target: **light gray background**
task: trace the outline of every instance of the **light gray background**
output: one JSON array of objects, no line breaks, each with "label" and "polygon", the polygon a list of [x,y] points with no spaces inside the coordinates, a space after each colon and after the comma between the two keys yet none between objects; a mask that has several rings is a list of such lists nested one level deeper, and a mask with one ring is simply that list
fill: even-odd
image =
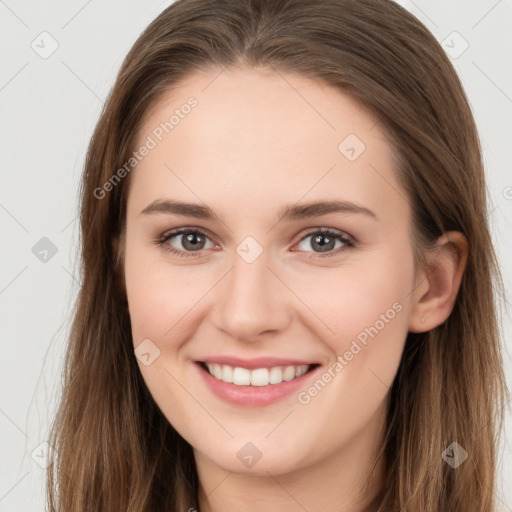
[{"label": "light gray background", "polygon": [[[77,210],[77,187],[88,142],[102,106],[123,58],[139,34],[162,9],[171,3],[158,0],[144,2],[85,0],[36,2],[30,1],[0,0],[1,40],[0,95],[1,117],[0,127],[2,171],[0,193],[0,218],[2,238],[2,264],[0,268],[0,318],[2,328],[0,422],[0,512],[45,510],[44,491],[45,472],[38,464],[44,451],[49,423],[59,396],[59,376],[73,303],[77,290],[76,242],[78,233]],[[491,202],[489,216],[509,295],[511,287],[512,164],[510,156],[512,123],[512,0],[435,1],[403,0],[401,4],[415,14],[433,33],[451,55],[468,94],[481,135]],[[511,417],[509,408],[501,467],[502,482],[512,482]],[[508,312],[503,319],[507,373],[511,375],[511,320]],[[512,511],[512,489],[504,483],[498,495],[504,511]],[[58,251],[53,255],[36,244],[46,236]],[[58,47],[50,56],[46,55],[56,43]]]}]

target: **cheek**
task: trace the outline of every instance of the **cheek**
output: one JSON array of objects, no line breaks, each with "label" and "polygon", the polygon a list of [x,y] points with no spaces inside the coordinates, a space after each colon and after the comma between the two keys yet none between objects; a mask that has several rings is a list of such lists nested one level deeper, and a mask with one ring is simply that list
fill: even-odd
[{"label": "cheek", "polygon": [[[149,251],[140,250],[136,247],[131,248],[127,242],[125,265],[125,278],[134,347],[146,340],[151,340],[152,344],[146,345],[151,358],[148,366],[139,361],[139,368],[143,378],[155,401],[171,423],[181,432],[188,433],[191,424],[204,425],[204,419],[200,408],[183,388],[180,383],[190,377],[186,372],[191,370],[181,366],[181,361],[178,361],[181,347],[193,335],[195,307],[205,292],[204,287],[199,287],[191,277],[185,266],[173,267],[163,262]],[[169,406],[169,397],[173,397],[171,410]]]},{"label": "cheek", "polygon": [[[289,281],[294,282],[294,290],[325,325],[329,327],[329,331],[323,330],[321,335],[324,340],[331,339],[332,348],[339,354],[350,348],[350,342],[357,337],[363,344],[366,338],[374,339],[375,329],[380,333],[403,332],[403,325],[407,324],[408,299],[413,283],[413,262],[411,252],[394,253],[389,249],[370,254],[353,265],[336,269],[318,269],[314,272],[289,275]],[[206,264],[195,266],[167,264],[161,257],[148,256],[149,252],[127,245],[125,264],[125,276],[129,308],[135,344],[143,338],[170,339],[187,327],[189,319],[195,316],[192,312],[218,280],[219,268],[215,269]]]},{"label": "cheek", "polygon": [[[340,365],[322,376],[323,386],[314,383],[303,389],[295,404],[295,424],[287,430],[284,425],[280,435],[264,441],[261,449],[274,453],[278,465],[292,453],[303,464],[328,456],[337,447],[350,442],[368,423],[384,402],[384,398],[396,374],[407,332],[408,298],[413,280],[413,262],[410,252],[387,248],[366,253],[352,263],[336,268],[311,268],[306,272],[287,267],[279,274],[286,283],[293,283],[293,294],[284,286],[278,305],[288,309],[293,322],[282,336],[295,335],[318,340],[318,354],[325,354],[328,347],[335,355],[331,361]],[[211,441],[217,432],[202,408],[180,383],[196,382],[187,362],[189,340],[199,339],[198,330],[204,329],[203,334],[210,335],[211,324],[205,320],[219,306],[215,300],[221,289],[215,287],[227,269],[203,264],[195,266],[173,265],[147,251],[141,251],[127,244],[125,267],[127,293],[135,345],[147,338],[155,340],[162,352],[151,366],[139,365],[144,379],[153,397],[170,422],[190,444],[200,447],[206,453],[215,452],[219,461],[225,462],[238,448],[234,445],[251,436],[257,439],[262,428],[269,432],[275,425],[275,418],[262,416],[251,425],[244,419],[230,417],[230,431],[236,436],[231,447],[221,433]],[[305,439],[315,439],[314,444],[297,449]],[[326,324],[334,333],[325,329]]]},{"label": "cheek", "polygon": [[131,280],[127,274],[127,291],[130,316],[135,340],[138,336],[160,338],[171,332],[186,316],[191,310],[198,299],[197,290],[189,283],[184,282],[177,276],[171,280],[169,275],[159,274],[153,270],[140,277],[134,276]]},{"label": "cheek", "polygon": [[186,266],[173,266],[165,263],[161,257],[155,258],[150,250],[144,251],[137,248],[132,248],[127,244],[125,264],[125,278],[128,303],[135,345],[145,338],[161,340],[182,327],[183,321],[204,294],[204,280],[198,279],[198,274],[188,271]]},{"label": "cheek", "polygon": [[[385,404],[385,399],[396,375],[407,336],[410,294],[414,271],[412,255],[404,251],[402,256],[383,251],[370,256],[376,263],[371,265],[367,261],[360,267],[355,265],[315,281],[314,287],[303,280],[302,294],[308,292],[308,304],[334,332],[326,335],[326,330],[322,329],[322,341],[333,352],[331,361],[319,379],[301,393],[299,400],[306,411],[313,410],[319,415],[329,410],[330,420],[328,426],[318,427],[317,438],[326,440],[318,442],[316,449],[329,451],[329,440],[344,438],[339,442],[345,442],[358,432]],[[343,435],[339,429],[339,425],[344,425]]]},{"label": "cheek", "polygon": [[399,254],[384,250],[371,254],[365,262],[328,273],[318,274],[313,284],[310,279],[303,278],[300,295],[307,298],[308,305],[329,328],[330,332],[322,329],[322,338],[336,356],[342,356],[347,365],[351,367],[355,378],[365,368],[382,368],[389,379],[393,378],[399,362],[408,330],[410,303],[410,294],[413,285],[414,269],[412,253],[405,251]]}]

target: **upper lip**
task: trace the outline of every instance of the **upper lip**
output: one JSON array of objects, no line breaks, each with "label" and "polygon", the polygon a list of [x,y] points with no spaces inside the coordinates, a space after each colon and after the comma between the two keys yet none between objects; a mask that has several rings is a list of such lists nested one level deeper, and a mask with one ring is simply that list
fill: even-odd
[{"label": "upper lip", "polygon": [[274,357],[261,357],[250,359],[244,359],[232,356],[224,356],[220,355],[218,356],[213,356],[204,358],[197,361],[212,364],[222,364],[234,367],[239,367],[249,369],[265,368],[281,366],[297,366],[318,364],[310,361],[303,361],[296,359],[286,359]]}]

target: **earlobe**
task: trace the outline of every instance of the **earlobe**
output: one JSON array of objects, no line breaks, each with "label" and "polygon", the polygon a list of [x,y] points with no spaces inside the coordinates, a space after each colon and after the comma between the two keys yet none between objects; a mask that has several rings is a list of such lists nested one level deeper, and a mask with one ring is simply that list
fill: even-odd
[{"label": "earlobe", "polygon": [[468,243],[466,238],[462,233],[455,231],[450,231],[441,236],[436,245],[436,249],[426,255],[428,267],[428,271],[420,276],[421,281],[413,294],[413,303],[409,323],[409,331],[419,333],[428,331],[443,323],[449,316],[454,306],[468,258]]}]

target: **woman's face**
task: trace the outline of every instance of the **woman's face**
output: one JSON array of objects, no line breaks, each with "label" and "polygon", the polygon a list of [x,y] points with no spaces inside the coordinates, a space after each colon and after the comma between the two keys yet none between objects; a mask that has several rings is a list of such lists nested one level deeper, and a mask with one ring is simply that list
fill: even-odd
[{"label": "woman's face", "polygon": [[[397,371],[409,325],[416,277],[411,240],[411,213],[406,194],[396,178],[390,145],[379,123],[350,98],[335,89],[299,75],[241,68],[205,71],[191,75],[149,112],[138,138],[138,162],[130,175],[125,246],[125,279],[134,344],[141,373],[155,401],[174,428],[193,446],[196,457],[232,472],[279,475],[320,463],[342,453],[353,461],[375,446],[385,418],[390,387]],[[200,362],[218,363],[212,372],[236,383],[223,382],[210,375]],[[302,376],[301,370],[287,366],[314,365]]]}]

